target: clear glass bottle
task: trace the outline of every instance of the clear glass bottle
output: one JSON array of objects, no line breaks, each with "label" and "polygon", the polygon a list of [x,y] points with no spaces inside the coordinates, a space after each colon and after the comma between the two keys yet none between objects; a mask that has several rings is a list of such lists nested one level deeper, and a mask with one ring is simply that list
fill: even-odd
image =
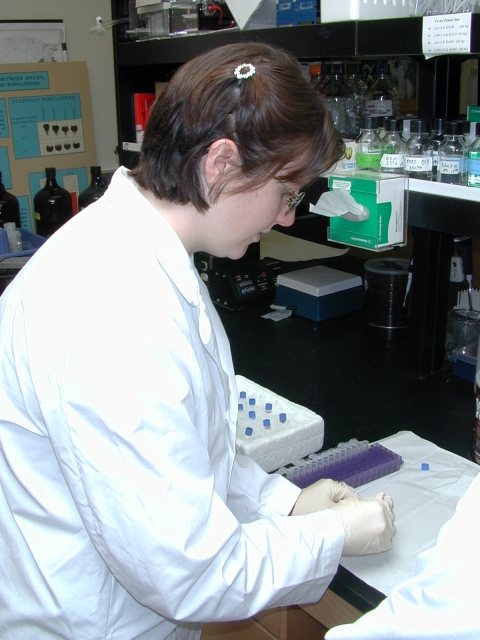
[{"label": "clear glass bottle", "polygon": [[36,193],[34,197],[34,206],[36,229],[37,234],[48,238],[73,216],[72,198],[70,192],[59,186],[56,180],[56,168],[50,167],[45,169],[46,181],[45,186]]},{"label": "clear glass bottle", "polygon": [[91,179],[90,185],[79,194],[78,202],[80,211],[90,204],[99,199],[104,193],[108,185],[106,181],[101,174],[101,166],[90,166]]},{"label": "clear glass bottle", "polygon": [[405,173],[413,178],[432,179],[433,157],[433,145],[429,137],[429,129],[427,120],[421,119],[413,119],[410,123],[410,138],[406,144],[405,161]]},{"label": "clear glass bottle", "polygon": [[331,73],[330,69],[331,65],[324,63],[321,67],[321,77],[319,82],[316,86],[316,89],[323,95],[323,88],[327,85],[331,78]]},{"label": "clear glass bottle", "polygon": [[475,138],[473,143],[466,149],[467,181],[468,186],[480,188],[480,123],[475,123]]},{"label": "clear glass bottle", "polygon": [[9,222],[13,222],[17,228],[21,228],[21,223],[19,202],[17,198],[6,190],[4,186],[1,171],[0,173],[0,228],[3,228],[4,224]]},{"label": "clear glass bottle", "polygon": [[357,169],[365,169],[379,171],[382,153],[381,150],[381,142],[377,134],[378,120],[376,117],[362,117],[360,133],[356,141],[356,163]]},{"label": "clear glass bottle", "polygon": [[463,126],[461,122],[457,121],[448,121],[445,123],[444,138],[438,149],[437,181],[452,184],[463,184],[463,157],[464,153],[463,134]]},{"label": "clear glass bottle", "polygon": [[400,173],[404,173],[406,145],[400,134],[403,126],[403,122],[394,118],[389,118],[386,122],[386,133],[382,141],[382,155],[380,165],[382,172]]},{"label": "clear glass bottle", "polygon": [[378,117],[385,116],[401,116],[401,101],[397,90],[392,81],[388,62],[381,62],[376,64],[376,76],[374,81],[370,87],[366,90],[365,97],[365,114]]},{"label": "clear glass bottle", "polygon": [[364,114],[365,96],[367,85],[361,77],[359,65],[355,64],[347,64],[346,73],[344,80],[347,85],[353,93],[353,109],[350,115],[353,121],[353,126],[355,137],[357,137],[360,131],[360,122]]},{"label": "clear glass bottle", "polygon": [[432,143],[433,147],[433,152],[432,175],[433,179],[436,179],[437,174],[438,158],[438,148],[443,141],[443,133],[445,122],[444,118],[435,118],[432,123],[429,137]]},{"label": "clear glass bottle", "polygon": [[348,138],[355,135],[354,126],[349,115],[354,103],[354,96],[352,91],[344,81],[343,76],[343,65],[339,63],[330,64],[330,78],[327,84],[323,87],[322,94],[326,101],[326,105],[332,116],[336,128],[343,137]]}]

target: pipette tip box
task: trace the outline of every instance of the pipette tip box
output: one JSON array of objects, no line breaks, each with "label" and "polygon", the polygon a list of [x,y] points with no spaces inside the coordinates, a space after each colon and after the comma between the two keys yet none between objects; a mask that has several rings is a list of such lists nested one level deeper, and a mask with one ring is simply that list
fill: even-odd
[{"label": "pipette tip box", "polygon": [[[253,458],[267,473],[321,449],[323,445],[324,435],[324,422],[322,417],[310,410],[286,399],[242,376],[236,376],[240,407],[238,413],[236,437],[236,451]],[[254,412],[254,417],[250,417],[250,412]],[[270,424],[264,425],[265,420]]]},{"label": "pipette tip box", "polygon": [[275,303],[280,306],[295,307],[297,314],[315,321],[322,321],[342,314],[361,309],[363,304],[363,283],[361,277],[320,265],[283,274],[277,275],[277,291]]}]

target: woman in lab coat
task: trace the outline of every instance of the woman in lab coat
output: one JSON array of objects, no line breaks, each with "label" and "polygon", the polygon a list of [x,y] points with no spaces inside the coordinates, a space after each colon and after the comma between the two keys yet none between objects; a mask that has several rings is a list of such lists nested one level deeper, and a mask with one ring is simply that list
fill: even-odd
[{"label": "woman in lab coat", "polygon": [[339,140],[321,101],[302,76],[298,64],[285,52],[265,45],[244,43],[215,49],[180,68],[152,110],[138,166],[132,173],[120,167],[105,195],[56,232],[36,254],[0,299],[0,563],[0,634],[1,638],[152,639],[199,637],[202,622],[247,618],[264,608],[319,600],[335,573],[341,556],[379,552],[390,548],[395,531],[391,501],[382,494],[365,501],[343,484],[325,480],[302,492],[282,477],[265,474],[251,459],[235,454],[237,393],[228,340],[191,257],[196,250],[236,259],[274,225],[292,225],[299,189],[328,168],[339,156]]}]

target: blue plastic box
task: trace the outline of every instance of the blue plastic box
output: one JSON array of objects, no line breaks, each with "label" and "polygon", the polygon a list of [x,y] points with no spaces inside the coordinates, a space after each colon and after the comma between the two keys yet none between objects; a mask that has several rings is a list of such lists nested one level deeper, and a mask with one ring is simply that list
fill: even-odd
[{"label": "blue plastic box", "polygon": [[22,251],[11,254],[6,231],[2,228],[0,231],[0,259],[8,258],[12,257],[29,256],[33,255],[38,248],[46,241],[46,238],[31,232],[25,229],[20,228],[23,243],[25,244],[29,243],[29,247]]},{"label": "blue plastic box", "polygon": [[295,25],[310,23],[316,24],[318,21],[319,12],[318,9],[318,0],[297,0],[294,10],[295,14]]},{"label": "blue plastic box", "polygon": [[361,277],[323,266],[317,266],[277,275],[277,291],[275,303],[280,306],[295,307],[297,314],[316,321],[322,321],[349,312],[361,309],[363,305],[363,283]]},{"label": "blue plastic box", "polygon": [[291,0],[284,2],[277,2],[276,9],[276,20],[277,26],[295,25],[295,0]]}]

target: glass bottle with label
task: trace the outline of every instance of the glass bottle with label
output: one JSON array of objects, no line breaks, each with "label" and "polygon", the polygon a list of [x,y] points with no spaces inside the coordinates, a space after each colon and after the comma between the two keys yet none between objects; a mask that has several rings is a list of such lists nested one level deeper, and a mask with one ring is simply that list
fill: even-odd
[{"label": "glass bottle with label", "polygon": [[386,120],[386,132],[385,136],[382,140],[382,144],[381,171],[396,173],[404,173],[406,145],[401,136],[400,131],[403,127],[403,121],[391,118]]},{"label": "glass bottle with label", "polygon": [[0,171],[0,228],[3,228],[4,224],[9,222],[13,222],[17,228],[21,228],[20,210],[18,198],[6,190],[3,183],[2,174]]},{"label": "glass bottle with label", "polygon": [[467,184],[468,186],[480,188],[480,123],[475,123],[475,139],[471,146],[466,149],[466,158]]},{"label": "glass bottle with label", "polygon": [[382,153],[381,150],[381,142],[377,134],[378,120],[376,117],[363,117],[361,123],[361,128],[360,133],[356,141],[356,163],[357,169],[367,169],[376,171],[380,171],[380,165]]},{"label": "glass bottle with label", "polygon": [[445,121],[443,118],[435,118],[432,123],[429,137],[432,142],[433,148],[432,176],[435,180],[437,175],[438,159],[438,149],[440,145],[443,141],[443,133]]},{"label": "glass bottle with label", "polygon": [[429,132],[428,121],[421,119],[413,119],[410,123],[410,137],[406,145],[405,158],[405,173],[413,178],[432,179],[433,157],[433,146],[432,142],[429,138]]},{"label": "glass bottle with label", "polygon": [[37,234],[48,238],[73,216],[72,198],[70,192],[59,186],[56,180],[56,168],[50,167],[45,169],[46,179],[45,186],[36,193],[34,197],[34,206],[36,229]]},{"label": "glass bottle with label", "polygon": [[461,122],[457,121],[447,121],[445,124],[444,139],[438,148],[438,156],[437,181],[452,184],[462,184],[463,180],[463,157],[464,153],[463,136],[463,126]]},{"label": "glass bottle with label", "polygon": [[388,62],[377,63],[376,77],[373,83],[366,91],[365,114],[373,116],[401,116],[401,104],[398,92],[391,79],[390,70]]},{"label": "glass bottle with label", "polygon": [[90,204],[99,199],[104,193],[108,185],[106,181],[101,174],[101,166],[90,166],[91,179],[90,185],[79,194],[78,204],[80,210],[84,209]]}]

